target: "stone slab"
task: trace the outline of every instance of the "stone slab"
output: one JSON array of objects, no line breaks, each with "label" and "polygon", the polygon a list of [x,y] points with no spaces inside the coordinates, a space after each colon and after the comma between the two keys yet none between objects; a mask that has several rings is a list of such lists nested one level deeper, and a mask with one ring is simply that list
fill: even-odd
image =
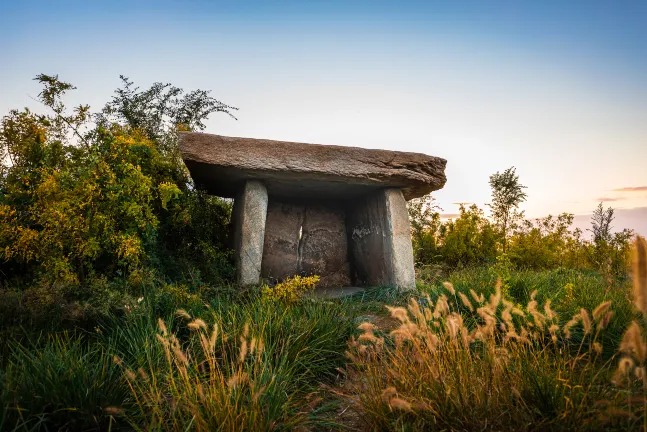
[{"label": "stone slab", "polygon": [[358,200],[348,212],[347,227],[348,231],[350,255],[353,266],[352,276],[355,283],[362,286],[395,286],[402,290],[407,290],[415,288],[415,275],[408,214],[405,201],[400,190],[396,189],[385,189]]},{"label": "stone slab", "polygon": [[401,188],[406,200],[418,197],[443,187],[446,181],[445,173],[446,159],[423,154],[327,145],[310,144],[247,138],[230,137],[194,132],[182,132],[178,135],[181,153],[195,183],[212,194],[224,197],[235,197],[245,181],[252,179],[262,180],[271,196],[318,198],[351,199],[385,188]]},{"label": "stone slab", "polygon": [[388,189],[384,191],[386,208],[387,236],[386,246],[389,257],[392,281],[392,285],[404,290],[416,289],[415,280],[415,270],[411,237],[411,231],[408,210],[406,206],[406,202],[401,191],[397,189]]},{"label": "stone slab", "polygon": [[235,242],[236,274],[238,283],[243,286],[255,285],[260,282],[268,202],[267,190],[261,181],[251,180],[246,182],[239,194],[235,200],[232,217],[235,225]]},{"label": "stone slab", "polygon": [[302,274],[320,276],[319,287],[337,287],[350,285],[350,274],[345,220],[346,216],[343,204],[335,201],[318,201],[292,202],[280,200],[270,197],[267,216],[261,277],[279,280],[290,276]]}]

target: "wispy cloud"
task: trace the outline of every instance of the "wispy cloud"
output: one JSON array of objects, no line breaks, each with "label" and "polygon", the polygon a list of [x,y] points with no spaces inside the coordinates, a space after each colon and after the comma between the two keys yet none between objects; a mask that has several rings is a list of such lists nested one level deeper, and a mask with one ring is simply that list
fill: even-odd
[{"label": "wispy cloud", "polygon": [[453,219],[458,217],[461,215],[458,213],[441,213],[440,216],[441,219]]},{"label": "wispy cloud", "polygon": [[597,201],[607,202],[611,202],[623,200],[627,199],[624,197],[601,197],[596,199],[598,200]]},{"label": "wispy cloud", "polygon": [[615,189],[612,190],[615,192],[643,192],[647,191],[647,186],[639,186],[635,187],[626,187]]}]

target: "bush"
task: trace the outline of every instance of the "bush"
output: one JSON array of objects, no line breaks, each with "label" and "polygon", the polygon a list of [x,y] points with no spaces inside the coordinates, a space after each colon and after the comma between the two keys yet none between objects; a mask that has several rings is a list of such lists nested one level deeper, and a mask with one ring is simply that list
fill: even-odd
[{"label": "bush", "polygon": [[69,113],[61,98],[72,86],[53,77],[41,75],[36,78],[44,85],[40,100],[53,114],[46,115],[14,110],[4,117],[0,125],[0,270],[3,275],[3,296],[20,305],[21,313],[13,323],[50,320],[52,315],[61,316],[61,321],[92,320],[114,308],[116,303],[126,304],[160,282],[228,284],[233,274],[230,251],[227,246],[228,225],[231,211],[230,203],[196,190],[181,159],[177,145],[176,129],[201,129],[202,121],[212,112],[232,109],[199,91],[183,95],[181,89],[159,84],[140,92],[125,78],[123,87],[101,113],[92,114],[88,106],[80,106]]},{"label": "bush", "polygon": [[299,300],[308,292],[314,289],[320,278],[318,275],[304,277],[297,275],[286,279],[272,287],[264,284],[261,288],[261,294],[265,300],[269,301],[286,302],[294,302]]}]

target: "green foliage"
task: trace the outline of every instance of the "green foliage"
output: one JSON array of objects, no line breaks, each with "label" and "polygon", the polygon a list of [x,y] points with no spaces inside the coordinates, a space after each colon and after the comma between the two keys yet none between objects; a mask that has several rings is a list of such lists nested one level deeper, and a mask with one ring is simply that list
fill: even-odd
[{"label": "green foliage", "polygon": [[[321,419],[311,418],[308,414],[322,383],[330,384],[344,362],[344,351],[354,326],[353,307],[339,302],[302,301],[271,308],[258,294],[250,297],[223,292],[209,297],[211,301],[178,301],[174,306],[191,311],[163,316],[168,335],[174,334],[184,352],[192,354],[190,360],[207,360],[200,346],[200,319],[209,323],[209,338],[214,324],[218,327],[218,343],[211,358],[220,369],[226,380],[217,382],[214,375],[204,375],[200,366],[194,365],[188,370],[194,384],[202,383],[204,392],[216,397],[201,401],[198,386],[183,386],[186,382],[177,368],[177,352],[170,352],[171,362],[157,336],[160,332],[155,314],[163,293],[157,290],[119,316],[111,316],[82,338],[64,335],[54,336],[44,341],[27,339],[22,343],[12,342],[10,354],[5,364],[0,363],[1,410],[5,410],[4,428],[16,427],[26,430],[103,430],[113,428],[169,430],[207,424],[212,427],[232,425],[232,430],[253,429],[290,429],[298,425],[316,425]],[[248,354],[251,350],[252,339],[256,338],[254,359],[239,362],[244,334]],[[182,299],[181,287],[168,287]],[[160,397],[155,399],[136,398],[144,395]]]},{"label": "green foliage", "polygon": [[580,230],[570,230],[573,220],[573,214],[563,213],[555,218],[551,215],[534,221],[525,220],[512,236],[509,241],[509,253],[511,261],[517,266],[523,268],[544,269],[561,267],[580,268],[585,267],[587,258]]},{"label": "green foliage", "polygon": [[432,261],[436,258],[437,250],[439,246],[436,234],[441,226],[439,211],[441,210],[439,206],[435,204],[435,199],[430,195],[426,195],[422,197],[410,200],[407,204],[408,211],[411,228],[411,232],[414,255],[414,261],[417,263],[427,263]]},{"label": "green foliage", "polygon": [[483,213],[475,204],[466,209],[462,204],[459,210],[460,214],[458,218],[449,221],[440,228],[440,236],[443,245],[442,258],[445,263],[451,266],[491,262],[496,258],[496,245],[497,235],[494,227],[489,220],[485,218]]},{"label": "green foliage", "polygon": [[205,118],[212,112],[228,112],[232,109],[199,90],[183,95],[182,90],[167,84],[156,83],[148,90],[140,91],[123,77],[124,85],[100,114],[92,114],[86,105],[69,110],[62,101],[64,94],[75,87],[53,76],[39,75],[36,79],[45,87],[38,98],[53,114],[37,114],[27,110],[10,112],[0,122],[0,146],[3,156],[0,174],[0,271],[5,282],[2,295],[16,297],[27,318],[57,309],[72,307],[76,310],[104,309],[110,305],[99,304],[100,299],[131,295],[136,297],[158,280],[190,281],[194,284],[207,283],[224,284],[232,277],[231,254],[227,246],[228,225],[231,209],[229,203],[196,190],[192,184],[177,149],[176,125],[186,129],[201,129]]},{"label": "green foliage", "polygon": [[319,275],[309,276],[301,276],[297,275],[286,279],[272,287],[265,285],[261,287],[261,295],[266,301],[288,303],[298,301],[308,292],[314,289],[320,279]]},{"label": "green foliage", "polygon": [[96,429],[107,426],[114,422],[107,408],[121,406],[127,401],[128,393],[123,384],[121,371],[113,364],[111,357],[103,346],[97,344],[89,345],[80,339],[65,334],[48,337],[45,341],[35,340],[26,344],[14,343],[7,367],[0,376],[0,399],[6,411],[5,425],[8,429],[12,424],[18,430],[49,430],[53,429],[78,430]]},{"label": "green foliage", "polygon": [[435,266],[447,268],[500,262],[502,255],[514,267],[521,269],[553,269],[561,267],[577,269],[594,269],[601,272],[609,280],[619,277],[626,277],[630,248],[630,241],[635,233],[628,229],[614,233],[610,233],[610,223],[613,218],[612,208],[604,210],[600,205],[594,214],[592,222],[593,240],[583,238],[581,229],[572,229],[574,216],[568,213],[531,220],[522,219],[523,213],[517,212],[515,202],[525,197],[514,171],[507,170],[504,174],[494,174],[493,183],[503,190],[494,193],[497,210],[493,207],[493,222],[486,218],[481,210],[473,204],[468,210],[461,204],[459,217],[443,222],[430,196],[408,203],[415,260],[421,276]]},{"label": "green foliage", "polygon": [[630,251],[629,243],[634,234],[632,230],[624,229],[623,231],[613,233],[611,224],[614,218],[614,209],[609,207],[605,210],[601,202],[592,213],[591,222],[591,232],[593,236],[592,244],[589,250],[589,255],[592,262],[599,268],[603,269],[608,273],[616,275],[624,272]]},{"label": "green foliage", "polygon": [[492,203],[489,205],[491,209],[493,219],[500,229],[502,234],[501,238],[503,251],[507,251],[507,239],[510,229],[514,228],[517,221],[523,217],[523,213],[518,213],[518,208],[519,204],[527,199],[527,195],[523,190],[526,186],[521,185],[515,167],[507,168],[502,174],[498,172],[490,176],[489,184],[492,190]]},{"label": "green foliage", "polygon": [[441,221],[437,212],[433,212],[433,207],[428,207],[422,212],[416,208],[416,202],[408,208],[412,219],[412,240],[415,258],[417,264],[441,263],[451,267],[485,263],[494,261],[497,253],[497,232],[494,226],[484,215],[482,211],[475,204],[466,209],[462,204],[459,210],[460,214],[458,218],[444,222]]}]

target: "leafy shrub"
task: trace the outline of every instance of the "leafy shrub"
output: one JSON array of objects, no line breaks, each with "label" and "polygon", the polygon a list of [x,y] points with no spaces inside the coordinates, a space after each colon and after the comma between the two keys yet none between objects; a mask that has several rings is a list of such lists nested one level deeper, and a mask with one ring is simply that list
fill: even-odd
[{"label": "leafy shrub", "polygon": [[265,285],[261,288],[261,293],[264,299],[271,301],[288,302],[294,302],[300,299],[309,291],[313,290],[320,279],[319,275],[309,276],[297,276],[287,278],[273,287]]},{"label": "leafy shrub", "polygon": [[441,263],[451,268],[461,266],[490,263],[495,260],[497,253],[497,243],[500,238],[495,226],[484,216],[483,212],[475,204],[467,208],[462,204],[459,209],[459,217],[442,223],[438,213],[431,211],[435,208],[432,203],[421,209],[424,204],[424,200],[410,203],[409,212],[412,228],[412,239],[415,259],[417,264],[424,264]]},{"label": "leafy shrub", "polygon": [[82,312],[103,313],[114,306],[112,300],[119,296],[139,298],[144,290],[162,281],[223,284],[232,277],[231,253],[227,246],[228,225],[231,211],[230,203],[195,190],[179,155],[176,130],[201,129],[203,120],[212,112],[233,110],[200,91],[184,94],[179,88],[158,84],[145,91],[140,91],[124,78],[124,85],[101,113],[91,114],[89,106],[80,106],[69,112],[61,97],[74,86],[44,74],[35,78],[44,85],[39,99],[53,114],[46,115],[14,110],[3,118],[0,127],[0,271],[5,282],[1,289],[22,295],[7,294],[18,301],[25,312],[20,317],[48,321],[52,313],[61,314],[70,321],[81,319]]}]

